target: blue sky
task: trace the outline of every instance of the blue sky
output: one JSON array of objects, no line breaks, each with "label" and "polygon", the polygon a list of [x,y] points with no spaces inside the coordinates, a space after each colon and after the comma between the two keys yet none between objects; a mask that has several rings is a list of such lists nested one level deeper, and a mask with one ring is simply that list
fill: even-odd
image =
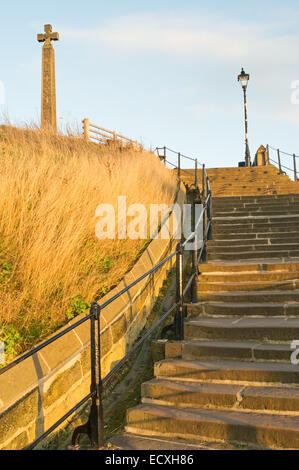
[{"label": "blue sky", "polygon": [[210,167],[235,165],[244,158],[244,126],[241,88],[236,79],[242,65],[250,74],[248,93],[249,139],[251,154],[254,155],[259,145],[268,143],[285,151],[299,154],[299,104],[291,104],[291,83],[299,79],[299,35],[298,31],[299,1],[232,1],[152,0],[144,3],[139,0],[113,1],[54,0],[50,2],[14,0],[1,5],[0,52],[0,79],[5,85],[5,103],[0,106],[1,110],[8,113],[12,122],[18,124],[40,119],[41,46],[36,39],[36,34],[42,32],[44,23],[52,23],[54,31],[60,32],[60,41],[55,43],[56,59],[57,113],[59,124],[80,122],[86,116],[98,125],[115,130],[143,142],[146,147],[166,145],[188,155],[196,156]]}]

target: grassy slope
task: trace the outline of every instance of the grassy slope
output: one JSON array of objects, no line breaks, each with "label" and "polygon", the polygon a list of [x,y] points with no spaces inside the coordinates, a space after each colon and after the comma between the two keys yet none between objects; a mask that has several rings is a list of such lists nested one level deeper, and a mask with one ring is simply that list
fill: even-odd
[{"label": "grassy slope", "polygon": [[54,137],[38,131],[25,131],[10,127],[0,127],[0,339],[4,340],[10,357],[21,352],[65,323],[69,319],[87,309],[88,302],[103,296],[118,282],[134,263],[146,242],[142,240],[98,240],[95,235],[95,208],[102,203],[110,203],[117,207],[117,196],[127,195],[127,204],[141,203],[147,206],[152,203],[173,203],[177,184],[174,175],[162,165],[152,153],[128,149],[124,151],[85,142],[80,138]]}]

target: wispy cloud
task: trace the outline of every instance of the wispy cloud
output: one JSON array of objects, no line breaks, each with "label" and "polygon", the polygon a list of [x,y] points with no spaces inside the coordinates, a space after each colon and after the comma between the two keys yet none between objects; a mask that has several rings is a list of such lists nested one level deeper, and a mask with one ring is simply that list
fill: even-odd
[{"label": "wispy cloud", "polygon": [[250,60],[261,63],[265,61],[284,64],[295,60],[299,45],[299,33],[291,34],[280,32],[277,21],[271,20],[265,23],[245,22],[241,20],[218,17],[194,15],[180,17],[176,14],[171,15],[167,18],[152,14],[120,17],[106,22],[103,26],[90,30],[78,30],[66,29],[64,34],[74,40],[79,39],[94,44],[104,44],[116,51],[127,54],[139,52],[146,53],[158,53],[187,58],[196,57],[211,60],[231,60],[235,61]]}]

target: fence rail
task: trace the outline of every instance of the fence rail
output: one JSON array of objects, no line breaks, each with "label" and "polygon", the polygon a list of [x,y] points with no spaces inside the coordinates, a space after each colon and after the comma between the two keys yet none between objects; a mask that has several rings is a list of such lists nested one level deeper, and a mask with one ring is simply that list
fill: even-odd
[{"label": "fence rail", "polygon": [[95,140],[101,143],[105,144],[112,142],[116,142],[122,145],[130,144],[138,148],[142,147],[140,143],[137,141],[127,137],[114,131],[109,130],[91,123],[89,119],[87,117],[82,121],[83,125],[83,136],[86,141]]},{"label": "fence rail", "polygon": [[[276,165],[279,169],[280,173],[286,173],[284,170],[291,173],[293,176],[294,181],[298,181],[299,177],[298,176],[299,174],[297,168],[297,163],[296,159],[299,158],[296,154],[291,154],[283,151],[277,148],[272,147],[269,145],[267,145],[267,149],[269,157],[269,161]],[[284,155],[292,158],[291,163],[286,165],[281,163],[281,159],[282,159],[281,155]],[[274,151],[276,154],[276,159],[270,158],[270,150]]]},{"label": "fence rail", "polygon": [[[202,192],[197,189],[197,159],[192,159],[195,163],[195,174],[194,178],[195,194],[193,202],[191,234],[185,240],[178,243],[175,250],[156,265],[122,290],[102,304],[93,301],[89,312],[86,316],[29,351],[7,365],[0,370],[0,375],[13,368],[45,347],[86,322],[90,320],[91,358],[91,378],[90,393],[86,396],[32,443],[25,450],[32,450],[43,440],[91,398],[91,404],[89,416],[87,423],[75,429],[72,438],[72,445],[77,445],[82,434],[88,434],[92,448],[101,448],[104,444],[104,429],[102,395],[103,385],[115,374],[146,339],[174,312],[174,319],[172,324],[164,328],[162,332],[163,336],[169,330],[174,331],[176,340],[184,340],[184,298],[190,289],[191,303],[197,303],[197,292],[198,264],[206,259],[206,243],[212,236],[212,213],[211,209],[212,197],[208,175],[203,164],[202,169]],[[101,312],[123,294],[156,271],[173,258],[176,259],[176,301],[171,307],[158,321],[134,346],[102,380],[101,374],[100,333],[100,320]],[[183,289],[183,254],[188,242],[193,241],[194,245],[192,252],[192,273]],[[200,201],[204,204],[197,220],[195,220],[195,203]],[[202,237],[200,250],[198,250],[199,227],[202,222]],[[174,152],[181,156],[180,152]],[[178,178],[180,182],[180,172]]]}]

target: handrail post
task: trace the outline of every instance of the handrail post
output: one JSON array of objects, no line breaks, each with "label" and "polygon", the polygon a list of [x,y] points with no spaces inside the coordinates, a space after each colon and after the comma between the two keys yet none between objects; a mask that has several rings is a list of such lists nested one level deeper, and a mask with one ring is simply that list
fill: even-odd
[{"label": "handrail post", "polygon": [[95,449],[99,449],[104,447],[104,427],[103,416],[102,393],[101,363],[100,350],[100,314],[101,308],[97,302],[93,302],[90,309],[91,316],[90,321],[91,347],[90,345],[91,357],[91,383],[90,390],[93,394],[89,417],[87,423],[75,429],[72,438],[72,445],[75,446],[79,444],[79,438],[81,434],[87,434],[90,440],[91,447]]},{"label": "handrail post", "polygon": [[198,273],[197,264],[197,230],[195,230],[196,224],[195,218],[196,216],[196,211],[195,200],[193,200],[192,209],[192,220],[191,229],[193,233],[194,231],[194,238],[193,242],[194,244],[192,252],[192,275],[194,276],[192,281],[191,288],[191,302],[193,303],[197,303],[198,301],[197,290],[197,282],[198,278],[197,273]]},{"label": "handrail post", "polygon": [[293,154],[293,158],[294,174],[294,181],[297,181],[297,177],[296,164],[296,156],[297,155]]},{"label": "handrail post", "polygon": [[181,174],[181,155],[179,151],[178,156],[178,160],[177,164],[178,170],[178,177],[180,180]]},{"label": "handrail post", "polygon": [[198,180],[197,172],[198,170],[198,161],[196,157],[195,162],[195,189],[197,188]]},{"label": "handrail post", "polygon": [[166,165],[166,146],[164,146],[164,156],[163,156],[165,167]]},{"label": "handrail post", "polygon": [[202,171],[202,198],[204,202],[205,199],[205,164],[203,164]]},{"label": "handrail post", "polygon": [[184,338],[184,310],[183,306],[184,302],[183,293],[183,248],[181,243],[177,244],[176,267],[176,301],[178,304],[176,309],[175,320],[175,336],[177,341],[182,341]]},{"label": "handrail post", "polygon": [[208,218],[209,230],[207,234],[207,240],[212,240],[213,236],[212,216],[212,195],[210,187],[210,184],[209,186],[209,190],[208,195],[210,196],[208,202],[207,212]]},{"label": "handrail post", "polygon": [[83,125],[83,135],[85,140],[88,141],[90,140],[90,122],[88,118],[86,118],[82,121]]},{"label": "handrail post", "polygon": [[268,165],[270,163],[269,160],[269,144],[267,144],[266,149],[265,164],[266,165]]},{"label": "handrail post", "polygon": [[202,261],[205,262],[206,260],[206,236],[207,220],[206,205],[206,201],[204,201],[203,204],[204,208],[203,219],[203,234],[202,241],[203,245],[202,252]]},{"label": "handrail post", "polygon": [[281,150],[277,149],[278,162],[279,168],[279,172],[282,173],[281,162],[280,155],[280,151]]}]

